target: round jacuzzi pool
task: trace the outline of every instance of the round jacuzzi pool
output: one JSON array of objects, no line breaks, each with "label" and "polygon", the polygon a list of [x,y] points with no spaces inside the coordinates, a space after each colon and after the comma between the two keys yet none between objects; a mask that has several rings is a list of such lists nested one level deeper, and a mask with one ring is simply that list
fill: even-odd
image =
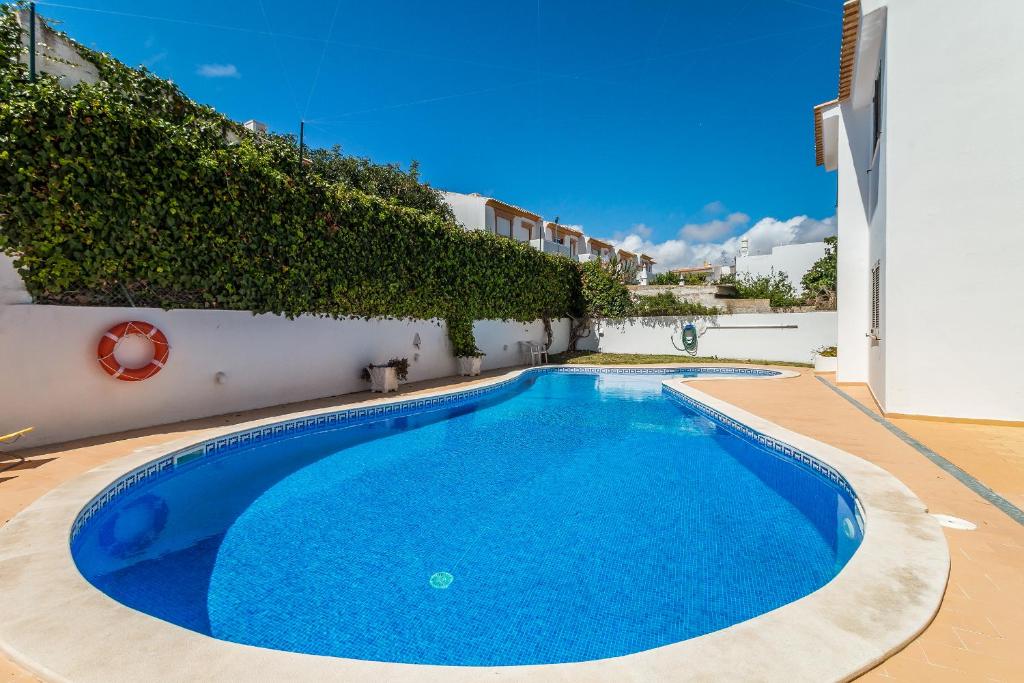
[{"label": "round jacuzzi pool", "polygon": [[381,408],[359,409],[250,430],[169,457],[123,477],[88,506],[75,522],[71,552],[81,573],[96,587],[130,608],[219,639],[282,650],[377,661],[484,666],[573,662],[625,655],[699,636],[746,620],[810,594],[837,575],[862,540],[862,524],[851,489],[831,468],[676,396],[661,385],[667,377],[706,372],[698,369],[683,372],[533,371],[492,388]]}]

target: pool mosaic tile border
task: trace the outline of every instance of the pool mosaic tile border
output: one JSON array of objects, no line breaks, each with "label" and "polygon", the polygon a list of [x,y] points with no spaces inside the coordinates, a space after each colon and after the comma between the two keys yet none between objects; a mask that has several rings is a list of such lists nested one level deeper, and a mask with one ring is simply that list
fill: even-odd
[{"label": "pool mosaic tile border", "polygon": [[[70,541],[74,541],[86,524],[110,503],[130,488],[169,474],[175,469],[215,454],[219,455],[257,444],[265,444],[317,430],[351,426],[379,420],[401,417],[435,409],[456,407],[509,387],[526,377],[549,373],[570,374],[628,374],[641,375],[658,374],[737,375],[757,377],[778,376],[781,372],[756,368],[727,367],[663,368],[656,367],[630,368],[579,366],[531,367],[513,377],[483,386],[433,396],[395,401],[377,405],[351,408],[287,420],[201,441],[159,458],[118,478],[90,501],[77,516],[71,528]],[[847,482],[835,482],[854,495]],[[722,422],[730,419],[723,415],[714,420]]]},{"label": "pool mosaic tile border", "polygon": [[802,450],[752,428],[744,423],[740,422],[668,385],[663,385],[663,392],[667,393],[671,399],[683,404],[690,409],[722,426],[738,437],[767,449],[792,461],[799,466],[829,481],[847,494],[854,505],[855,517],[862,532],[864,528],[864,515],[862,505],[856,493],[845,477],[834,468]]}]

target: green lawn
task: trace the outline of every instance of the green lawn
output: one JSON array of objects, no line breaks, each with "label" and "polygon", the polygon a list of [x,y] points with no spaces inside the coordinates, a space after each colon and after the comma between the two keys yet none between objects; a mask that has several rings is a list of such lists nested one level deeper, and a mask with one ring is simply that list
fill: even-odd
[{"label": "green lawn", "polygon": [[571,353],[555,354],[551,355],[550,360],[553,364],[622,365],[632,364],[637,365],[678,363],[693,364],[726,363],[734,363],[802,367],[814,367],[809,363],[805,363],[750,359],[738,359],[707,357],[697,357],[686,355],[619,354],[580,351]]}]

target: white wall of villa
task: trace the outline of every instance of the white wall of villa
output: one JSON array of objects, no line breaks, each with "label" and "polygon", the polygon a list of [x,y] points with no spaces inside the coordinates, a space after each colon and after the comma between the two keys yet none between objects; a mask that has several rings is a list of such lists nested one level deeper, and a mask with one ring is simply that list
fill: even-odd
[{"label": "white wall of villa", "polygon": [[737,275],[745,273],[755,277],[766,276],[781,272],[786,273],[798,294],[803,292],[801,279],[816,261],[825,256],[826,246],[825,242],[813,242],[772,247],[770,254],[737,256],[735,266]]},{"label": "white wall of villa", "polygon": [[14,266],[14,259],[0,252],[0,306],[11,304],[26,304],[31,303],[31,298],[22,279]]},{"label": "white wall of villa", "polygon": [[[0,356],[4,361],[3,391],[0,395],[0,413],[5,431],[33,425],[36,431],[18,443],[22,448],[232,412],[367,390],[358,373],[367,363],[382,363],[395,356],[410,359],[410,382],[454,375],[457,369],[443,321],[341,320],[304,316],[291,320],[276,315],[257,315],[244,311],[186,310],[28,305],[1,305],[0,310]],[[104,332],[117,323],[135,319],[153,323],[165,333],[171,347],[168,365],[159,373],[143,382],[122,382],[107,375],[96,360],[96,346]],[[518,341],[544,341],[543,323],[479,321],[473,326],[478,345],[485,353],[484,370],[526,363]],[[568,342],[569,322],[553,321],[553,352],[565,351]],[[143,364],[149,356],[132,359],[133,348],[128,344],[117,356],[123,362]],[[217,383],[216,373],[225,372],[226,381]],[[420,348],[413,346],[419,334]]]},{"label": "white wall of villa", "polygon": [[[1024,205],[1024,129],[1012,122],[1022,107],[1020,37],[1024,31],[1024,4],[1008,2],[965,3],[945,0],[862,0],[849,96],[821,111],[825,167],[838,172],[839,277],[839,382],[866,382],[886,413],[964,418],[1024,421],[1024,365],[1016,361],[1024,334],[1024,290],[1013,267],[989,269],[992,260],[1024,253],[1024,231],[1019,227]],[[878,325],[873,327],[872,269],[878,268]],[[875,132],[875,81],[879,74],[878,136]]]},{"label": "white wall of villa", "polygon": [[697,355],[703,357],[800,362],[811,362],[813,349],[837,344],[836,313],[831,311],[816,312],[765,314],[733,314],[694,319],[670,316],[601,321],[597,328],[597,335],[589,339],[586,347],[608,353],[664,354],[684,356],[680,335],[684,324],[692,320],[699,331]]}]

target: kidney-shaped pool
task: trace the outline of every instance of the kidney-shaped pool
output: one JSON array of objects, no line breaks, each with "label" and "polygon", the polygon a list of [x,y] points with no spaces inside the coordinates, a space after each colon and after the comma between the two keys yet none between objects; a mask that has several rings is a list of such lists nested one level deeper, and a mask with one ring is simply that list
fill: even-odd
[{"label": "kidney-shaped pool", "polygon": [[818,462],[695,409],[661,386],[664,379],[713,370],[615,371],[548,369],[448,402],[429,402],[382,414],[352,412],[350,420],[321,421],[310,429],[262,428],[156,464],[114,489],[77,521],[71,547],[78,569],[96,587],[127,606],[215,638],[281,650],[378,661],[464,665],[510,665],[584,661],[638,652],[715,631],[797,600],[829,582],[852,556],[862,537],[862,523],[848,485]]}]

